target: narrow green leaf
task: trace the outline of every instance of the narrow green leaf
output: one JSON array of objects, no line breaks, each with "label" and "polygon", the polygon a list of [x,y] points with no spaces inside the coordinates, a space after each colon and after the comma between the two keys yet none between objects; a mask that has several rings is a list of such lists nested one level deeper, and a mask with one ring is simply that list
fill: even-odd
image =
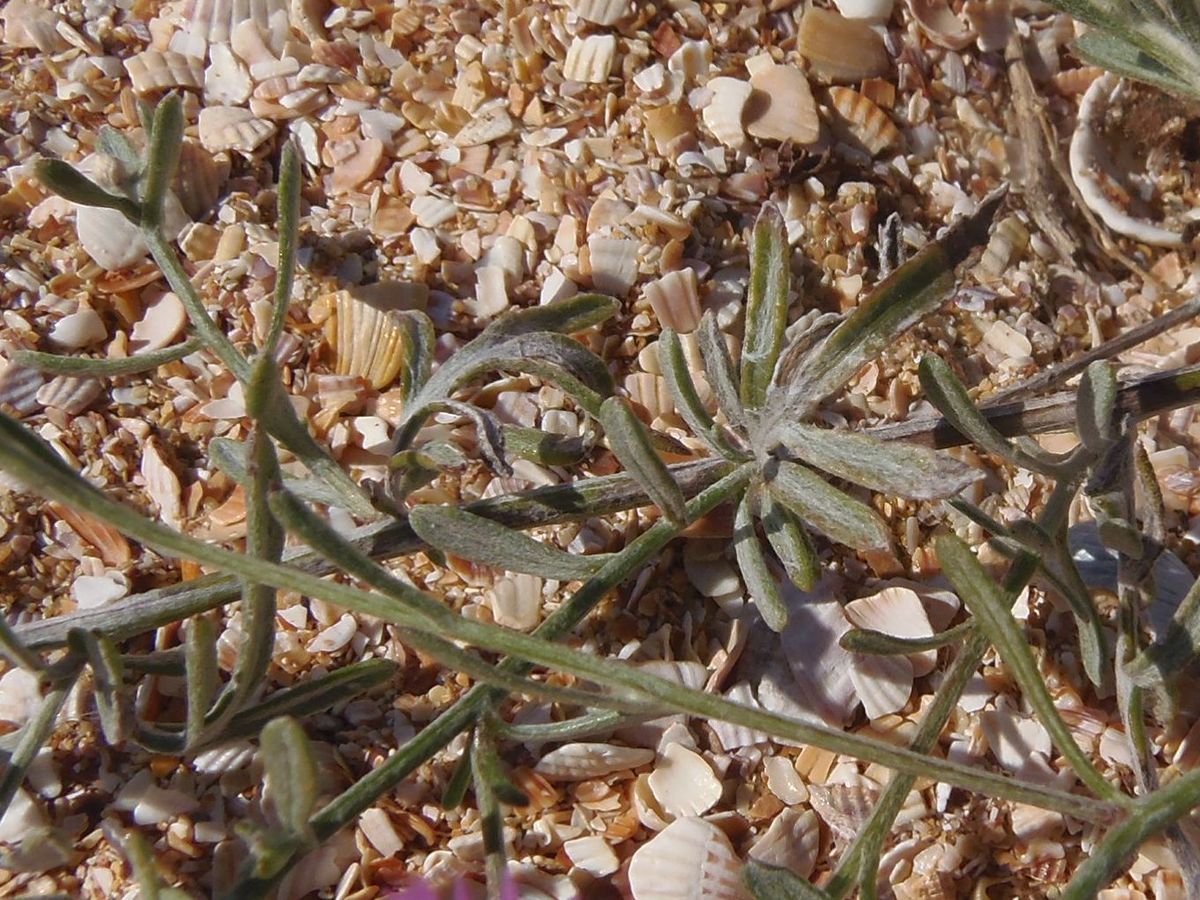
[{"label": "narrow green leaf", "polygon": [[480,780],[486,781],[496,798],[502,802],[516,806],[526,806],[530,799],[518,788],[512,782],[496,747],[494,732],[496,727],[488,722],[494,714],[485,715],[475,731],[472,752],[472,767],[477,785]]},{"label": "narrow green leaf", "polygon": [[723,447],[714,436],[716,425],[704,407],[699,397],[678,336],[672,329],[664,328],[658,342],[659,360],[665,380],[674,400],[676,410],[688,425],[694,436],[704,442],[714,453],[725,455]]},{"label": "narrow green leaf", "polygon": [[163,207],[167,192],[177,170],[182,144],[184,123],[181,99],[177,94],[172,94],[163,98],[155,108],[152,129],[150,134],[146,168],[142,188],[141,225],[148,230],[157,231],[162,223]]},{"label": "narrow green leaf", "polygon": [[776,431],[787,452],[814,466],[838,477],[880,492],[916,499],[938,499],[953,495],[984,476],[982,472],[945,454],[904,442],[885,442],[859,433],[823,428],[796,422],[783,424]]},{"label": "narrow green leaf", "polygon": [[807,418],[820,402],[843,388],[854,374],[909,328],[939,308],[955,285],[954,269],[968,258],[972,249],[984,243],[993,218],[1004,197],[1004,191],[996,191],[983,200],[975,213],[959,221],[944,235],[929,244],[880,283],[803,363],[776,405],[766,417],[767,423]]},{"label": "narrow green leaf", "polygon": [[421,539],[440,550],[469,560],[507,570],[561,580],[585,579],[595,574],[612,555],[584,556],[567,553],[505,526],[455,507],[424,504],[413,508],[410,513],[410,524]]},{"label": "narrow green leaf", "polygon": [[1099,360],[1088,366],[1081,378],[1077,394],[1077,427],[1080,439],[1094,453],[1102,453],[1113,438],[1114,428],[1114,412],[1118,391],[1118,385],[1113,369],[1106,361]]},{"label": "narrow green leaf", "polygon": [[792,582],[803,591],[811,590],[820,575],[819,558],[805,527],[784,505],[776,501],[769,490],[759,491],[760,517],[767,538]]},{"label": "narrow green leaf", "polygon": [[82,357],[63,356],[58,354],[24,350],[15,352],[13,360],[16,364],[41,371],[59,374],[92,375],[100,377],[112,377],[139,373],[156,369],[163,365],[185,357],[203,348],[204,344],[199,338],[192,337],[178,344],[158,350],[118,359],[97,359]]},{"label": "narrow green leaf", "polygon": [[186,719],[186,742],[188,746],[198,745],[204,729],[206,716],[219,685],[216,636],[211,620],[206,616],[196,616],[189,621],[185,647],[187,704]]},{"label": "narrow green leaf", "polygon": [[744,408],[757,411],[763,404],[774,375],[786,328],[789,302],[791,249],[788,244],[782,217],[773,202],[763,206],[753,230],[750,251],[750,274],[745,313],[745,328],[740,367],[740,398]]},{"label": "narrow green leaf", "polygon": [[77,665],[70,677],[53,686],[42,699],[36,711],[23,726],[16,737],[16,745],[0,770],[0,817],[3,817],[14,797],[24,780],[27,769],[41,750],[49,741],[54,731],[56,720],[64,702],[74,686],[80,670]]},{"label": "narrow green leaf", "polygon": [[547,466],[569,466],[580,462],[591,449],[593,443],[582,438],[557,434],[533,428],[504,424],[501,429],[503,435],[505,452],[509,455],[531,460]]},{"label": "narrow green leaf", "polygon": [[138,150],[124,133],[110,126],[106,125],[101,127],[98,133],[96,146],[103,153],[117,160],[124,168],[126,176],[134,178],[140,175],[143,165],[143,160]]},{"label": "narrow green leaf", "polygon": [[787,624],[788,612],[763,552],[755,525],[753,506],[753,493],[747,490],[739,503],[735,517],[733,541],[735,553],[740,572],[747,589],[767,626],[777,633],[782,631]]},{"label": "narrow green leaf", "polygon": [[605,430],[611,448],[624,467],[640,482],[654,502],[668,519],[678,524],[686,522],[686,505],[682,492],[665,465],[654,449],[647,429],[622,399],[613,397],[605,401],[600,408],[598,417]]},{"label": "narrow green leaf", "polygon": [[1097,771],[1086,754],[1080,748],[1059,714],[1031,652],[1025,636],[1015,622],[1002,589],[990,578],[968,546],[953,535],[942,535],[936,545],[938,560],[960,596],[1018,681],[1027,702],[1031,705],[1056,746],[1085,784],[1100,797],[1115,803],[1126,804],[1130,801]]},{"label": "narrow green leaf", "polygon": [[810,524],[835,541],[858,550],[883,550],[891,546],[890,536],[885,523],[870,508],[835,488],[810,470],[798,464],[787,461],[769,463],[769,470],[765,472],[768,488],[776,500],[788,508],[804,522]]},{"label": "narrow green leaf", "polygon": [[480,819],[486,857],[485,870],[489,896],[502,897],[507,873],[507,865],[501,801],[516,805],[526,805],[528,801],[524,794],[515,788],[508,779],[494,746],[488,725],[491,713],[488,709],[475,729],[471,750],[475,797]]},{"label": "narrow green leaf", "polygon": [[39,676],[46,668],[46,664],[38,655],[24,644],[13,630],[4,615],[0,615],[0,655],[11,664]]},{"label": "narrow green leaf", "polygon": [[300,180],[300,165],[298,153],[293,141],[287,141],[282,148],[277,195],[278,216],[276,225],[279,240],[272,316],[267,334],[260,352],[266,356],[273,356],[279,340],[282,335],[290,305],[296,265],[296,250],[299,226]]},{"label": "narrow green leaf", "polygon": [[493,472],[502,476],[512,475],[512,469],[506,458],[504,434],[498,420],[490,413],[464,402],[445,399],[431,402],[427,406],[425,415],[441,412],[448,412],[468,419],[474,427],[479,451]]},{"label": "narrow green leaf", "polygon": [[1123,40],[1115,34],[1094,28],[1077,37],[1072,44],[1072,49],[1084,60],[1126,77],[1153,85],[1178,96],[1195,98],[1200,97],[1200,91],[1187,79],[1183,78],[1142,48]]},{"label": "narrow green leaf", "polygon": [[457,809],[464,801],[466,793],[473,780],[472,761],[472,755],[469,751],[462,754],[450,778],[447,782],[442,795],[441,802],[443,809],[450,810]]},{"label": "narrow green leaf", "polygon": [[397,321],[402,329],[404,361],[400,374],[399,383],[402,399],[405,404],[423,388],[430,377],[436,344],[436,336],[433,323],[424,312],[414,310],[397,312]]},{"label": "narrow green leaf", "polygon": [[576,334],[613,317],[621,306],[613,297],[592,293],[585,293],[544,305],[516,310],[502,317],[488,326],[480,336],[488,341],[501,337],[508,337],[539,332],[550,332],[565,335]]},{"label": "narrow green leaf", "polygon": [[557,722],[522,724],[500,723],[500,735],[508,739],[523,742],[546,741],[565,741],[612,731],[624,724],[633,724],[639,721],[641,717],[633,716],[612,710],[605,710],[585,714]]},{"label": "narrow green leaf", "polygon": [[750,858],[743,871],[743,879],[755,900],[830,900],[830,896],[816,886],[785,868],[771,866]]},{"label": "narrow green leaf", "polygon": [[112,209],[119,212],[131,221],[137,222],[140,215],[140,208],[138,204],[126,197],[110,193],[66,162],[54,159],[41,159],[35,165],[35,172],[38,178],[47,188],[63,198],[79,205]]},{"label": "narrow green leaf", "polygon": [[69,644],[77,654],[87,659],[93,673],[93,685],[97,711],[105,738],[109,744],[120,745],[132,732],[132,711],[126,701],[123,680],[123,668],[120,655],[114,643],[103,634],[76,629],[69,636]]},{"label": "narrow green leaf", "polygon": [[840,645],[848,651],[870,655],[888,656],[897,655],[905,655],[939,649],[961,641],[969,636],[974,626],[970,619],[940,633],[924,637],[904,638],[869,629],[852,629],[843,634],[839,641]]},{"label": "narrow green leaf", "polygon": [[707,378],[717,400],[717,405],[731,424],[744,428],[748,421],[741,401],[737,378],[725,339],[717,324],[715,316],[709,310],[704,316],[696,333],[698,346],[704,365]]},{"label": "narrow green leaf", "polygon": [[1197,579],[1177,607],[1167,628],[1154,643],[1140,652],[1125,668],[1126,674],[1134,684],[1140,687],[1151,687],[1162,681],[1169,682],[1194,660],[1200,651],[1200,579]]},{"label": "narrow green leaf", "polygon": [[276,815],[282,827],[305,842],[312,841],[313,835],[309,820],[317,802],[317,781],[316,768],[308,738],[303,729],[294,719],[286,716],[273,719],[264,727],[260,739],[262,760]]}]

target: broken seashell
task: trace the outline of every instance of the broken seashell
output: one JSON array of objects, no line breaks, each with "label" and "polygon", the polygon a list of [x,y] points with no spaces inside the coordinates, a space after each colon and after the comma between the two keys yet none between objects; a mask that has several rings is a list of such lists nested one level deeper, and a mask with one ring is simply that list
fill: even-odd
[{"label": "broken seashell", "polygon": [[48,335],[49,340],[55,344],[66,349],[80,349],[103,340],[109,335],[103,320],[91,307],[83,306],[79,310],[60,319],[51,329]]},{"label": "broken seashell", "polygon": [[210,52],[210,62],[204,73],[204,99],[207,106],[223,105],[236,106],[244,103],[249,99],[253,86],[248,70],[226,44],[214,44]]},{"label": "broken seashell", "polygon": [[572,11],[581,19],[603,26],[611,26],[630,15],[632,11],[632,0],[573,0]]},{"label": "broken seashell", "polygon": [[529,630],[538,624],[541,610],[543,582],[541,578],[526,574],[515,574],[497,579],[488,594],[490,607],[496,624],[521,631]]},{"label": "broken seashell", "polygon": [[325,301],[329,304],[329,316],[324,322],[324,334],[334,354],[335,372],[339,375],[353,375],[365,378],[375,390],[382,390],[395,380],[404,362],[404,333],[387,309],[372,303],[365,298],[356,298],[347,291],[338,291]]},{"label": "broken seashell", "polygon": [[46,508],[55,516],[65,522],[86,542],[99,553],[101,558],[107,565],[115,567],[127,565],[133,558],[132,551],[128,542],[119,532],[99,519],[85,513],[77,511],[56,502],[49,502]]},{"label": "broken seashell", "polygon": [[134,324],[130,337],[131,341],[130,349],[133,354],[144,353],[164,348],[171,344],[183,330],[187,323],[186,311],[178,297],[172,292],[164,292],[145,308],[141,321]]},{"label": "broken seashell", "polygon": [[[844,606],[844,613],[849,622],[859,628],[869,629],[897,637],[908,638],[928,637],[935,634],[919,595],[913,590],[903,587],[888,587],[873,595],[852,601]],[[936,665],[937,651],[932,650],[908,655],[914,674],[919,677],[930,673]]]},{"label": "broken seashell", "polygon": [[135,93],[142,94],[179,88],[200,89],[204,83],[203,59],[176,52],[149,49],[126,59],[124,63]]},{"label": "broken seashell", "polygon": [[275,126],[269,122],[256,116],[244,107],[214,106],[202,109],[199,116],[198,131],[201,143],[209,151],[235,150],[249,155],[275,133]]},{"label": "broken seashell", "polygon": [[192,219],[203,219],[213,208],[230,173],[230,163],[226,156],[216,157],[201,145],[191,141],[185,141],[181,146],[179,164],[172,188],[184,210]]},{"label": "broken seashell", "polygon": [[746,146],[747,140],[742,121],[744,111],[753,90],[749,82],[723,76],[710,79],[706,87],[712,92],[712,98],[702,112],[702,118],[706,127],[720,143],[734,150],[741,150]]},{"label": "broken seashell", "polygon": [[648,777],[648,784],[662,810],[672,817],[697,816],[709,810],[720,798],[723,789],[720,780],[716,778],[711,767],[700,755],[678,743],[671,743],[666,748],[658,764]]},{"label": "broken seashell", "polygon": [[602,878],[616,872],[620,865],[618,858],[610,845],[601,835],[591,835],[563,842],[562,850],[574,866],[595,878]]},{"label": "broken seashell", "polygon": [[670,328],[678,333],[691,333],[698,327],[701,316],[698,283],[695,270],[690,267],[668,273],[662,277],[645,285],[644,292],[662,328]]},{"label": "broken seashell", "polygon": [[1030,340],[1023,334],[1002,320],[996,320],[984,331],[982,336],[983,342],[998,352],[1011,359],[1026,359],[1032,356],[1033,350]]},{"label": "broken seashell", "polygon": [[1017,259],[1029,244],[1030,234],[1018,215],[1013,214],[1005,217],[994,228],[991,236],[974,270],[975,274],[982,280],[992,280],[1002,277],[1010,263]]},{"label": "broken seashell", "polygon": [[873,157],[887,149],[900,146],[902,138],[900,131],[885,111],[858,91],[846,87],[836,86],[829,89],[830,102],[847,134]]},{"label": "broken seashell", "polygon": [[860,20],[852,20],[830,10],[813,7],[805,13],[800,23],[797,40],[798,51],[809,63],[814,73],[821,79],[832,82],[855,82],[886,73],[891,64],[882,39],[870,25]]},{"label": "broken seashell", "polygon": [[963,6],[963,13],[971,29],[978,35],[976,44],[979,50],[985,53],[1001,51],[1005,48],[1013,29],[1013,17],[1009,0],[966,0]]},{"label": "broken seashell", "polygon": [[[785,579],[779,583],[789,610],[788,624],[780,636],[797,691],[790,698],[831,726],[842,727],[858,705],[852,678],[853,656],[839,645],[840,637],[852,627],[845,617],[841,603],[836,599],[833,580],[826,576],[810,592],[801,592]],[[767,706],[760,689],[759,700]]]},{"label": "broken seashell", "polygon": [[612,69],[616,52],[616,35],[607,34],[584,37],[576,36],[572,41],[562,68],[562,74],[565,79],[577,82],[599,84],[607,80]]},{"label": "broken seashell", "polygon": [[879,796],[878,784],[862,775],[852,775],[845,783],[829,785],[810,784],[810,806],[839,838],[846,841],[854,840],[869,818]]},{"label": "broken seashell", "polygon": [[329,148],[330,155],[334,160],[329,181],[330,188],[334,194],[346,193],[355,189],[374,176],[379,168],[383,158],[384,145],[380,140],[373,138],[341,141]]},{"label": "broken seashell", "polygon": [[957,17],[949,7],[946,0],[905,0],[908,8],[922,30],[936,45],[953,50],[962,50],[974,41],[976,36],[974,29]]},{"label": "broken seashell", "polygon": [[787,65],[768,65],[754,72],[750,80],[753,91],[742,112],[746,130],[752,136],[765,140],[788,141],[800,145],[811,144],[820,137],[820,122],[815,101],[805,75],[799,68]]},{"label": "broken seashell", "polygon": [[460,147],[473,147],[487,144],[512,134],[516,128],[516,124],[512,117],[503,106],[492,106],[488,109],[479,111],[454,135],[454,144]]},{"label": "broken seashell", "polygon": [[75,221],[76,232],[81,246],[97,265],[106,270],[113,271],[131,266],[148,256],[148,248],[137,226],[127,220],[123,214],[113,209],[77,205]]},{"label": "broken seashell", "polygon": [[749,895],[741,881],[742,864],[725,833],[714,825],[701,819],[688,817],[677,819],[635,852],[629,864],[629,888],[634,900],[748,900]]},{"label": "broken seashell", "polygon": [[306,649],[311,653],[337,653],[348,645],[358,630],[358,622],[352,614],[345,612],[338,621],[318,633],[309,643]]},{"label": "broken seashell", "polygon": [[1052,748],[1050,738],[1043,726],[1034,718],[1020,715],[1007,707],[980,712],[980,722],[986,739],[994,757],[1001,766],[1012,773],[1019,771],[1033,752],[1037,752],[1048,758]]},{"label": "broken seashell", "polygon": [[626,239],[593,236],[588,239],[588,248],[593,287],[599,292],[622,298],[626,296],[636,279],[638,268],[637,252],[638,242]]},{"label": "broken seashell", "polygon": [[894,0],[835,0],[835,6],[842,16],[848,19],[857,19],[875,22],[886,22],[891,16],[894,6]]},{"label": "broken seashell", "polygon": [[534,768],[535,772],[551,781],[581,781],[648,764],[654,760],[655,754],[653,750],[600,743],[571,743],[558,748],[544,755]]},{"label": "broken seashell", "polygon": [[787,869],[799,878],[808,878],[814,870],[820,846],[820,824],[816,815],[812,810],[789,809],[782,810],[774,819],[766,832],[758,838],[748,851],[749,857],[763,864]]},{"label": "broken seashell", "polygon": [[657,150],[661,155],[672,158],[695,148],[695,118],[690,108],[680,104],[668,104],[663,106],[646,109],[643,113],[643,120]]},{"label": "broken seashell", "polygon": [[77,415],[82,412],[99,396],[103,387],[99,379],[69,375],[58,375],[39,389],[35,397],[43,406],[61,411],[69,415]]},{"label": "broken seashell", "polygon": [[764,761],[763,766],[768,787],[775,796],[788,805],[795,805],[807,801],[809,795],[808,790],[790,758],[782,756],[773,756]]},{"label": "broken seashell", "polygon": [[415,197],[411,205],[411,211],[415,216],[418,225],[425,228],[435,228],[455,218],[458,212],[457,206],[450,200],[430,195]]},{"label": "broken seashell", "polygon": [[71,586],[71,593],[79,609],[91,609],[101,607],[114,602],[127,595],[130,587],[129,580],[124,574],[118,571],[96,576],[82,575],[76,578]]},{"label": "broken seashell", "polygon": [[851,681],[869,719],[873,721],[901,710],[906,706],[910,698],[913,684],[913,665],[906,656],[856,655],[850,671]]},{"label": "broken seashell", "polygon": [[140,472],[144,480],[146,491],[158,508],[158,515],[169,527],[178,530],[181,524],[183,509],[181,497],[181,488],[179,480],[166,461],[155,439],[150,438],[144,446],[140,468]]}]

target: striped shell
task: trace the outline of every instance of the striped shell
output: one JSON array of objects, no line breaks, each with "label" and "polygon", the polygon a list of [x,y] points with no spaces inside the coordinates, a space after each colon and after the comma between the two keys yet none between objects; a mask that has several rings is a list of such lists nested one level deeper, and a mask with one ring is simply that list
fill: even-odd
[{"label": "striped shell", "polygon": [[275,126],[269,122],[255,116],[249,110],[239,107],[215,106],[200,110],[198,129],[201,144],[211,152],[234,150],[247,154],[251,153],[275,133]]},{"label": "striped shell", "polygon": [[846,132],[872,156],[899,145],[902,139],[901,133],[884,110],[858,91],[845,87],[832,87],[829,91],[830,102]]},{"label": "striped shell", "polygon": [[569,48],[562,70],[563,77],[568,80],[586,83],[602,83],[606,81],[612,69],[616,51],[616,36],[609,34],[574,38]]},{"label": "striped shell", "polygon": [[192,0],[185,11],[184,18],[189,24],[189,31],[211,43],[228,43],[234,28],[243,21],[252,20],[266,31],[272,15],[282,12],[286,15],[288,10],[288,0]]},{"label": "striped shell", "polygon": [[334,353],[335,370],[338,375],[354,375],[364,378],[378,391],[391,384],[399,373],[404,361],[403,331],[388,311],[356,298],[346,291],[337,291],[330,299],[330,314],[324,323],[324,333]]},{"label": "striped shell", "polygon": [[551,781],[581,781],[648,764],[654,760],[655,754],[653,750],[598,743],[571,743],[558,748],[544,755],[533,770]]},{"label": "striped shell", "polygon": [[203,62],[200,58],[172,51],[161,51],[150,49],[124,60],[135,93],[142,94],[176,88],[200,89],[203,85],[204,74]]},{"label": "striped shell", "polygon": [[714,825],[699,818],[689,817],[677,819],[635,852],[629,865],[629,887],[634,900],[746,900],[749,896],[741,881],[742,865],[725,833]]},{"label": "striped shell", "polygon": [[602,26],[612,26],[632,12],[632,0],[575,0],[572,4],[572,11],[581,19]]}]

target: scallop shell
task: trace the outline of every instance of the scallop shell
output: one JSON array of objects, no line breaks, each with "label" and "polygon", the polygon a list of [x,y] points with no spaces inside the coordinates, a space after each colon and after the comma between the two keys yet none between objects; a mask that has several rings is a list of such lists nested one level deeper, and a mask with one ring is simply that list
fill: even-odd
[{"label": "scallop shell", "polygon": [[630,15],[632,11],[632,0],[574,0],[571,7],[573,12],[581,19],[603,26],[611,26]]},{"label": "scallop shell", "polygon": [[850,679],[869,719],[873,721],[901,710],[906,706],[911,695],[914,678],[912,662],[905,656],[884,656],[862,655],[857,656],[850,670]]},{"label": "scallop shell", "polygon": [[789,809],[782,811],[775,817],[767,831],[747,851],[749,857],[766,865],[784,868],[801,878],[808,878],[814,869],[820,846],[820,822],[812,810]]},{"label": "scallop shell", "polygon": [[551,781],[581,781],[648,764],[654,760],[655,754],[653,750],[598,743],[574,743],[565,745],[545,754],[533,770]]},{"label": "scallop shell", "polygon": [[634,900],[748,900],[749,896],[741,881],[742,864],[725,833],[715,826],[699,818],[681,818],[672,823],[635,852],[629,866],[629,887]]},{"label": "scallop shell", "polygon": [[215,106],[202,109],[199,116],[198,131],[202,146],[211,152],[218,152],[226,150],[236,150],[249,155],[275,133],[275,125],[254,115],[249,110],[239,107]]},{"label": "scallop shell", "polygon": [[873,156],[900,144],[902,139],[900,131],[884,110],[858,91],[845,87],[832,87],[829,91],[830,102],[850,136]]},{"label": "scallop shell", "polygon": [[43,406],[61,411],[69,415],[77,415],[85,410],[101,393],[103,386],[99,379],[69,375],[59,375],[41,387],[35,397]]},{"label": "scallop shell", "polygon": [[35,397],[45,383],[45,376],[35,369],[22,366],[9,362],[0,372],[0,406],[10,407],[19,414],[27,414],[41,408]]},{"label": "scallop shell", "polygon": [[711,767],[700,755],[678,743],[672,743],[667,746],[654,770],[648,775],[648,785],[662,810],[672,817],[697,816],[708,811],[720,799],[722,791],[721,781],[715,776]]},{"label": "scallop shell", "polygon": [[428,228],[435,228],[455,218],[459,212],[457,206],[450,200],[430,195],[415,197],[411,205],[411,211],[415,215],[418,226]]},{"label": "scallop shell", "polygon": [[832,82],[854,82],[886,73],[890,67],[890,61],[882,39],[870,25],[860,20],[852,20],[832,11],[814,7],[805,13],[800,23],[798,34],[798,48],[801,55],[809,62],[813,72],[824,80]]},{"label": "scallop shell", "polygon": [[636,280],[638,265],[637,257],[638,245],[636,241],[626,239],[591,236],[588,241],[588,247],[593,286],[597,291],[623,299]]},{"label": "scallop shell", "polygon": [[135,93],[141,94],[177,88],[200,89],[203,85],[204,72],[202,59],[172,51],[161,51],[150,49],[126,59],[124,63]]},{"label": "scallop shell", "polygon": [[572,41],[562,68],[562,74],[565,79],[578,82],[600,84],[607,80],[611,72],[616,52],[616,36],[611,34],[584,37],[576,36]]},{"label": "scallop shell", "polygon": [[[897,637],[912,638],[933,636],[934,632],[920,597],[914,590],[903,587],[887,587],[876,594],[852,601],[844,606],[844,614],[849,622],[859,628],[870,629]],[[932,650],[909,655],[908,659],[912,662],[914,674],[918,676],[929,674],[936,665],[937,651]]]},{"label": "scallop shell", "polygon": [[698,327],[701,315],[698,282],[695,270],[690,267],[669,273],[658,279],[645,285],[644,292],[662,328],[670,328],[678,333],[690,333]]},{"label": "scallop shell", "polygon": [[985,737],[994,757],[1001,766],[1011,772],[1019,771],[1033,752],[1039,753],[1044,757],[1049,757],[1051,750],[1050,738],[1044,727],[1034,718],[1020,715],[1007,707],[980,712],[980,723]]},{"label": "scallop shell", "polygon": [[749,82],[724,76],[720,76],[710,80],[706,86],[712,93],[711,102],[702,110],[702,118],[706,127],[720,143],[734,150],[741,150],[747,145],[747,137],[742,123],[744,111],[753,90]]},{"label": "scallop shell", "polygon": [[288,12],[288,0],[193,0],[185,10],[183,18],[189,25],[188,30],[214,44],[228,43],[235,28],[243,21],[253,21],[265,30],[269,27],[272,16],[281,12],[286,16]]},{"label": "scallop shell", "polygon": [[744,111],[745,128],[750,135],[764,140],[787,141],[800,145],[812,144],[820,137],[820,122],[815,101],[805,75],[799,68],[787,65],[768,65],[755,72],[749,82],[754,91]]},{"label": "scallop shell", "polygon": [[673,398],[664,378],[650,373],[635,372],[625,376],[624,385],[630,398],[645,409],[653,420],[672,413],[675,411]]},{"label": "scallop shell", "polygon": [[404,362],[403,350],[404,342],[402,330],[388,311],[352,295],[347,291],[340,291],[327,298],[331,313],[324,323],[324,334],[333,351],[336,373],[340,375],[354,375],[364,378],[377,390],[382,390],[395,380]]},{"label": "scallop shell", "polygon": [[196,755],[193,762],[193,768],[202,775],[219,775],[245,768],[253,761],[256,751],[256,747],[247,740],[234,740],[214,746]]},{"label": "scallop shell", "polygon": [[909,10],[921,28],[934,43],[947,49],[962,50],[975,40],[976,35],[974,29],[955,15],[945,0],[906,0]]}]

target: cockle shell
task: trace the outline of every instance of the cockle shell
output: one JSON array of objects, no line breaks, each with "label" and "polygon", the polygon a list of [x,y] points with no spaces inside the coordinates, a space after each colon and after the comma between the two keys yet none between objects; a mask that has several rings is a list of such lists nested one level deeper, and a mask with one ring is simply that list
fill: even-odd
[{"label": "cockle shell", "polygon": [[256,116],[248,110],[240,107],[216,106],[202,109],[199,116],[198,129],[201,144],[211,152],[234,150],[247,154],[251,153],[275,133],[275,126],[269,122]]},{"label": "cockle shell", "polygon": [[287,0],[192,0],[184,11],[184,20],[190,25],[188,30],[214,44],[228,43],[235,27],[243,21],[250,20],[266,29],[273,15],[281,12],[286,16],[288,9]]},{"label": "cockle shell", "polygon": [[815,101],[805,75],[800,69],[789,65],[768,65],[754,72],[750,80],[753,91],[743,113],[746,131],[756,138],[778,141],[790,141],[795,144],[804,145],[814,143],[820,137],[820,122]]},{"label": "cockle shell", "polygon": [[376,390],[382,390],[395,380],[404,362],[403,349],[403,332],[387,310],[355,297],[347,291],[339,291],[325,299],[329,306],[329,316],[324,322],[324,334],[333,351],[336,374],[364,377]]},{"label": "cockle shell", "polygon": [[572,41],[562,68],[562,75],[566,80],[598,84],[606,82],[611,72],[616,52],[616,36],[611,34],[604,35],[576,36]]},{"label": "cockle shell", "polygon": [[748,854],[750,858],[767,865],[784,868],[801,878],[807,878],[814,870],[820,846],[820,824],[814,811],[790,808],[782,811],[775,817],[767,831],[750,847]]},{"label": "cockle shell", "polygon": [[668,273],[655,281],[646,284],[644,288],[645,295],[663,328],[670,328],[679,333],[690,333],[698,327],[701,317],[697,275],[693,268],[686,268]]},{"label": "cockle shell", "polygon": [[798,32],[798,48],[800,53],[810,64],[813,72],[819,77],[830,82],[854,82],[886,73],[891,64],[882,39],[868,24],[860,20],[848,19],[834,11],[813,7],[803,15]]},{"label": "cockle shell", "polygon": [[742,864],[725,833],[715,826],[699,818],[689,817],[677,819],[635,852],[629,865],[629,887],[634,900],[748,900],[749,896],[741,881]]},{"label": "cockle shell", "polygon": [[[915,591],[904,587],[888,587],[878,593],[855,600],[845,605],[844,612],[847,619],[855,627],[882,632],[896,637],[912,638],[933,636],[934,632],[920,597]],[[922,676],[931,672],[936,664],[937,651],[932,650],[908,655],[915,675]]]},{"label": "cockle shell", "polygon": [[571,7],[573,12],[581,19],[603,26],[611,26],[632,13],[632,0],[573,0]]},{"label": "cockle shell", "polygon": [[654,750],[599,743],[571,743],[558,748],[544,755],[533,770],[551,781],[581,781],[648,764],[655,759]]},{"label": "cockle shell", "polygon": [[846,132],[873,156],[900,145],[902,138],[900,131],[883,109],[859,92],[847,87],[836,86],[829,89],[830,102]]},{"label": "cockle shell", "polygon": [[85,410],[99,395],[104,387],[98,378],[70,375],[60,375],[55,377],[38,390],[36,397],[39,403],[48,408],[57,409],[69,415],[77,415]]},{"label": "cockle shell", "polygon": [[200,89],[203,85],[204,74],[203,61],[199,58],[172,51],[161,51],[150,49],[126,59],[124,63],[135,92],[141,94],[176,88]]},{"label": "cockle shell", "polygon": [[742,123],[744,111],[753,90],[749,82],[725,76],[720,76],[710,80],[706,86],[712,93],[712,97],[708,105],[702,110],[702,118],[706,127],[720,143],[734,150],[743,149],[747,143],[747,137]]}]

